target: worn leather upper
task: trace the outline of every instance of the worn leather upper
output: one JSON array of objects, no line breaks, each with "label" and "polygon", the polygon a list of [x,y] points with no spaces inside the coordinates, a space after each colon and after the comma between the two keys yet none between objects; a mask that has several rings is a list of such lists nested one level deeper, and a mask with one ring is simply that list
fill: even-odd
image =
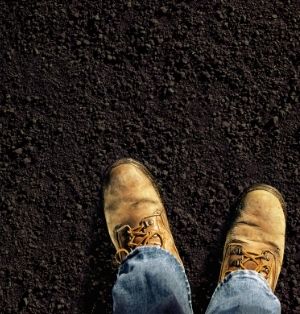
[{"label": "worn leather upper", "polygon": [[103,189],[104,207],[104,211],[108,229],[111,239],[117,251],[116,258],[118,262],[122,262],[129,253],[137,246],[150,245],[157,245],[167,250],[177,258],[181,262],[180,258],[173,239],[169,226],[166,212],[157,187],[148,170],[140,163],[132,159],[121,159],[114,164],[107,171]]},{"label": "worn leather upper", "polygon": [[220,275],[220,281],[222,281],[228,273],[240,269],[245,269],[254,270],[261,274],[268,282],[273,291],[275,289],[281,268],[284,253],[286,224],[284,208],[285,206],[282,196],[275,188],[267,185],[256,185],[248,190],[242,198],[238,209],[239,213],[229,232],[228,232],[224,248],[223,259]]}]

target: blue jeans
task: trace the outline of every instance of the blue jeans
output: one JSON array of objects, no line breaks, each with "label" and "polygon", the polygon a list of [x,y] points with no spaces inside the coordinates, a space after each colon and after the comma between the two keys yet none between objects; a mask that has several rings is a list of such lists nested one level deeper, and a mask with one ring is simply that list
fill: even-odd
[{"label": "blue jeans", "polygon": [[[183,266],[178,262],[176,258],[167,251],[159,247],[151,246],[138,247],[130,253],[124,262],[120,266],[116,282],[113,289],[113,309],[114,313],[120,313],[124,314],[129,313],[193,313],[191,298],[191,291]],[[254,271],[242,270],[230,273],[223,282],[218,285],[212,297],[206,313],[253,313],[257,314],[264,313],[281,313],[281,307],[278,298],[275,296],[264,278]]]}]

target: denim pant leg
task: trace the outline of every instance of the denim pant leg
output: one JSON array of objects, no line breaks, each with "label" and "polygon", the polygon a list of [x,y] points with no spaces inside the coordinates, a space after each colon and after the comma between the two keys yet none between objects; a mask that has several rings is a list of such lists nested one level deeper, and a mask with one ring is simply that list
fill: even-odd
[{"label": "denim pant leg", "polygon": [[116,282],[113,288],[113,313],[123,313],[121,314],[132,313],[192,313],[191,296],[190,287],[183,267],[172,254],[162,248],[154,246],[139,247],[132,251],[121,265],[119,269]]},{"label": "denim pant leg", "polygon": [[281,306],[279,300],[273,293],[266,280],[255,271],[245,270],[240,270],[229,274],[222,283],[219,284],[212,297],[209,305],[206,314],[218,313],[227,314],[247,314],[251,313],[260,314],[269,314],[267,313],[277,314],[281,313]]}]

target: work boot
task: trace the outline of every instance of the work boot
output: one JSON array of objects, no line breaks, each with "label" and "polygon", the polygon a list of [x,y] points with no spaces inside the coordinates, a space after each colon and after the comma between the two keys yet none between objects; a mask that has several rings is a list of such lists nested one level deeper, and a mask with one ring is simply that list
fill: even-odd
[{"label": "work boot", "polygon": [[262,275],[267,281],[274,292],[278,280],[283,260],[285,241],[285,230],[286,226],[285,209],[285,203],[282,196],[278,190],[273,187],[263,184],[257,184],[249,188],[242,196],[238,206],[238,215],[227,235],[226,241],[224,246],[223,259],[219,279],[220,283],[230,272],[242,269],[255,271]]},{"label": "work boot", "polygon": [[161,247],[168,251],[175,256],[180,263],[182,263],[173,239],[170,229],[165,209],[157,187],[150,173],[144,165],[132,159],[121,159],[114,163],[107,171],[105,175],[103,192],[104,210],[107,225],[110,237],[116,249],[116,260],[120,264],[132,250],[140,246],[152,245]]}]

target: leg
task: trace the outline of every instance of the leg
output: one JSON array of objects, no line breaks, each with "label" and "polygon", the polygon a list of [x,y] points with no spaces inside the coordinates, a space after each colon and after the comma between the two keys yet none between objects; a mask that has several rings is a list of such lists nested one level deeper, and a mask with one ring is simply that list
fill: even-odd
[{"label": "leg", "polygon": [[131,159],[123,159],[118,161],[109,168],[105,177],[103,193],[104,205],[104,211],[108,229],[111,239],[116,249],[116,259],[121,264],[117,280],[113,290],[114,313],[192,313],[190,289],[179,254],[175,245],[169,225],[165,209],[155,182],[148,170],[140,163]]},{"label": "leg", "polygon": [[260,276],[257,272],[248,270],[241,270],[233,272],[226,277],[223,283],[220,283],[216,289],[209,304],[206,314],[219,313],[236,313],[243,314],[241,313],[271,314],[281,314],[281,306],[279,300],[273,293],[265,279]]},{"label": "leg", "polygon": [[242,197],[237,210],[237,217],[227,235],[224,248],[223,261],[221,267],[219,285],[214,293],[206,313],[280,313],[281,309],[280,302],[273,293],[277,283],[283,259],[285,236],[285,204],[281,195],[275,188],[262,184],[251,186]]},{"label": "leg", "polygon": [[192,313],[190,287],[182,265],[168,251],[154,246],[136,248],[127,258],[121,266],[118,273],[118,277],[113,290],[113,302],[114,313]]}]

